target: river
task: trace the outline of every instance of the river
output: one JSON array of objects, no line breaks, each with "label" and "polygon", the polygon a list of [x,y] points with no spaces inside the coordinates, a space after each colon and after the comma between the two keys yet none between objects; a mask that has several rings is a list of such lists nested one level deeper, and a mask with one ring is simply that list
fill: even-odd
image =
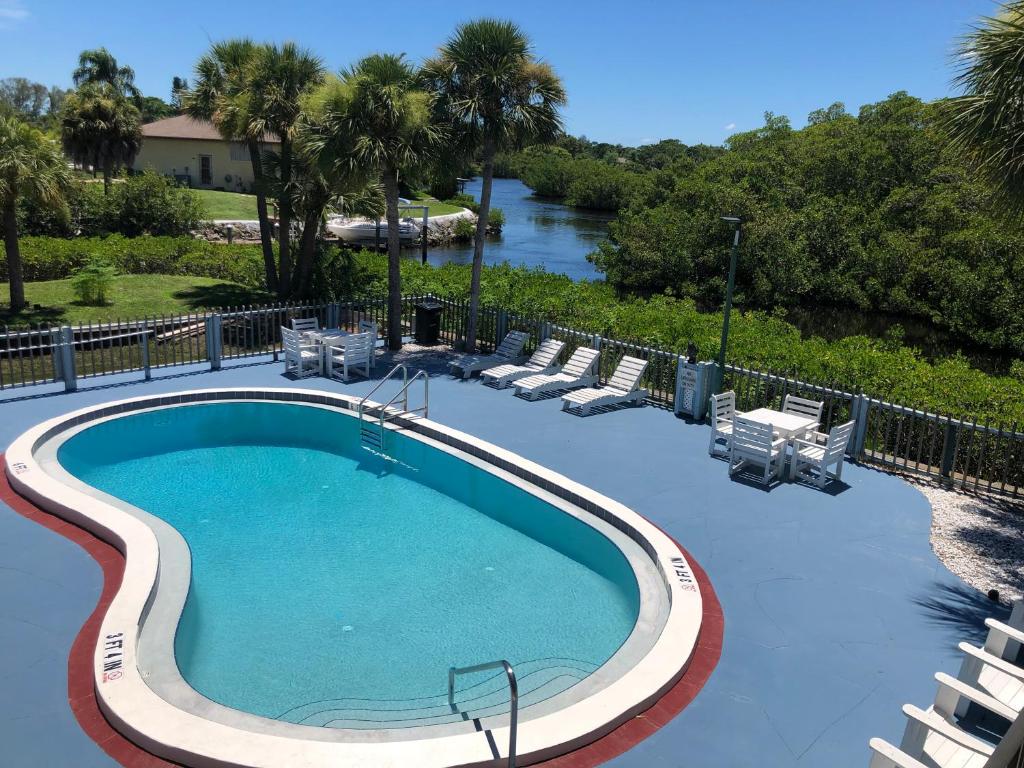
[{"label": "river", "polygon": [[[485,264],[499,264],[506,261],[515,266],[542,267],[549,272],[566,274],[574,280],[603,278],[586,257],[607,234],[607,224],[615,218],[614,214],[574,208],[533,196],[532,191],[517,179],[495,179],[492,188],[492,207],[503,209],[505,223],[501,237],[488,238],[484,253]],[[428,262],[437,265],[450,262],[472,264],[473,243],[460,243],[448,246],[431,248],[428,254]],[[481,181],[477,178],[467,183],[465,191],[479,200]]]}]

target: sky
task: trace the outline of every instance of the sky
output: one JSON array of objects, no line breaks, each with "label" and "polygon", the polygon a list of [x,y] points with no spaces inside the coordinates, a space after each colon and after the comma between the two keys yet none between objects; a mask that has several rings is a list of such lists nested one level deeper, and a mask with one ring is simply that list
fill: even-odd
[{"label": "sky", "polygon": [[311,49],[334,71],[376,51],[404,53],[417,62],[432,54],[460,22],[487,15],[513,19],[530,34],[536,55],[550,63],[562,78],[570,98],[564,116],[567,132],[600,141],[636,145],[673,137],[687,143],[721,144],[730,134],[762,126],[764,111],[787,115],[798,128],[811,110],[840,101],[851,111],[901,89],[929,101],[952,93],[956,41],[979,17],[996,12],[996,0],[678,0],[674,2],[529,0],[454,3],[390,2],[222,0],[159,2],[111,0],[0,0],[0,77],[19,76],[66,88],[80,50],[103,45],[136,71],[136,81],[144,93],[168,99],[172,76],[190,77],[194,62],[214,40],[239,36],[271,41],[293,40]]}]

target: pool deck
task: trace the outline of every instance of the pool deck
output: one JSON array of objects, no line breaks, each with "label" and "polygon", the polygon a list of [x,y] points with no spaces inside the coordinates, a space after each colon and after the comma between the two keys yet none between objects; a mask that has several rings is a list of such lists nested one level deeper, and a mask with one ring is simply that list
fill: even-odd
[{"label": "pool deck", "polygon": [[[657,407],[625,408],[583,418],[561,412],[558,398],[529,403],[503,391],[437,374],[430,381],[430,418],[522,455],[620,501],[659,525],[684,546],[707,572],[722,605],[726,627],[721,660],[702,691],[677,718],[608,765],[616,768],[746,766],[867,766],[869,737],[879,736],[898,743],[904,725],[899,706],[908,701],[926,707],[934,695],[933,672],[958,670],[957,641],[978,637],[984,616],[1000,614],[995,605],[947,571],[929,548],[930,508],[921,493],[898,478],[865,466],[847,465],[843,488],[829,492],[787,483],[768,491],[749,482],[728,480],[726,463],[707,456],[708,427],[688,423]],[[79,728],[68,702],[67,661],[71,644],[95,606],[104,582],[99,565],[84,551],[64,537],[30,521],[0,502],[0,719],[5,764],[26,768],[61,766],[93,768],[117,765]],[[0,392],[0,448],[39,421],[85,406],[135,396],[208,387],[298,386],[362,396],[375,383],[357,380],[348,385],[315,378],[294,382],[282,375],[282,364],[236,365],[214,373],[202,366],[155,371],[150,383],[133,374],[82,381],[78,393],[63,394],[57,385]]]}]

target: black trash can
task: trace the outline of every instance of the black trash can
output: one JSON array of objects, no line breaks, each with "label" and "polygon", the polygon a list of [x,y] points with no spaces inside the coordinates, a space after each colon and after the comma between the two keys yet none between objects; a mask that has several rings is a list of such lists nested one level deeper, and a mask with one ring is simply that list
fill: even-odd
[{"label": "black trash can", "polygon": [[415,305],[415,343],[426,346],[435,345],[439,343],[441,312],[444,306],[436,301],[427,299],[419,302]]}]

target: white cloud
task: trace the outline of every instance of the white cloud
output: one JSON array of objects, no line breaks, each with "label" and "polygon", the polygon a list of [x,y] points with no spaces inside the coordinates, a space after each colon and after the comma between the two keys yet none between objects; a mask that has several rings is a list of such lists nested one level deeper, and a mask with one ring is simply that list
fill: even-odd
[{"label": "white cloud", "polygon": [[29,11],[24,6],[20,0],[0,0],[0,28],[9,27],[25,19],[29,16]]},{"label": "white cloud", "polygon": [[731,122],[724,126],[724,130],[729,131],[733,130],[737,127],[735,122]]}]

